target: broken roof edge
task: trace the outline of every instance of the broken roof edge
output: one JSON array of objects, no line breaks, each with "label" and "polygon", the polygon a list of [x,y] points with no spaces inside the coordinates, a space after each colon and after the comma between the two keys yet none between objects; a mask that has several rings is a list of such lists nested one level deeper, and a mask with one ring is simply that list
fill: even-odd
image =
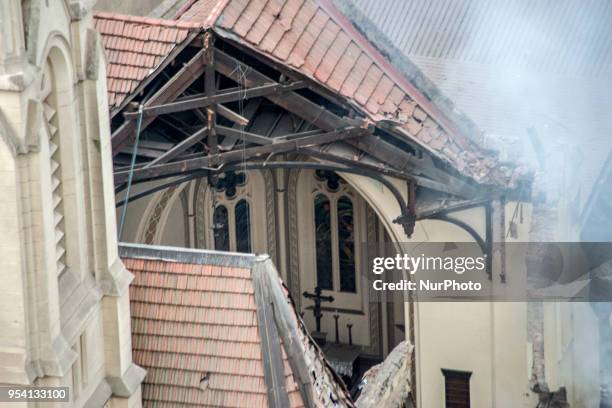
[{"label": "broken roof edge", "polygon": [[[284,284],[271,259],[267,257],[257,261],[253,270],[254,279],[258,275],[271,297],[270,301],[277,311],[273,314],[283,348],[288,357],[295,379],[298,384],[305,406],[319,406],[321,398],[330,399],[334,406],[355,407],[349,391],[343,381],[333,369],[321,349],[308,332],[303,321],[297,312],[294,302],[288,289]],[[323,363],[323,373],[314,374],[312,359],[317,359]],[[314,401],[319,398],[319,405]]]},{"label": "broken roof edge", "polygon": [[[435,120],[439,120],[442,114],[442,119],[450,121],[454,129],[447,129],[450,136],[454,132],[465,138],[482,152],[498,162],[496,166],[500,169],[512,168],[511,175],[504,181],[490,174],[488,182],[474,179],[477,183],[498,185],[509,190],[524,189],[523,183],[530,183],[533,177],[533,169],[528,168],[524,163],[505,160],[499,160],[500,152],[495,147],[485,146],[485,132],[468,116],[456,107],[454,102],[443,93],[436,84],[425,75],[422,70],[398,49],[367,16],[348,0],[316,0],[320,5],[330,4],[329,8],[337,10],[336,14],[331,10],[333,16],[345,19],[357,32],[375,51],[383,61],[387,63],[391,72],[387,74],[392,76],[395,80],[407,85],[426,99],[426,104],[417,101],[425,110],[432,105],[439,112],[428,112]],[[418,143],[440,159],[449,164],[453,168],[457,168],[454,164],[431,149],[424,143]],[[396,127],[395,132],[404,133],[400,127]],[[382,123],[387,120],[383,119],[376,123]],[[406,93],[412,96],[407,88]]]},{"label": "broken roof edge", "polygon": [[196,264],[202,264],[242,268],[252,268],[256,262],[260,262],[270,258],[268,255],[262,255],[238,253],[225,251],[221,251],[154,245],[121,242],[119,245],[119,256],[122,258],[135,258],[159,260],[170,262],[178,262]]},{"label": "broken roof edge", "polygon": [[400,77],[406,81],[433,104],[446,117],[456,125],[461,133],[484,150],[494,154],[497,151],[482,147],[484,132],[478,127],[474,121],[456,107],[453,101],[444,94],[435,83],[428,78],[417,65],[407,57],[375,26],[373,22],[348,0],[326,0],[331,2],[355,28],[397,72]]},{"label": "broken roof edge", "polygon": [[[258,48],[247,42],[233,32],[216,25],[209,29],[217,36],[243,52],[249,53],[252,57],[272,66],[281,67],[296,78],[310,82],[309,88],[313,90],[337,105],[352,109],[356,113],[362,115],[365,122],[371,124],[384,131],[392,134],[418,147],[451,169],[458,175],[472,181],[481,186],[496,186],[505,190],[514,190],[520,181],[524,179],[529,180],[531,176],[522,167],[520,163],[498,161],[495,166],[499,169],[510,168],[517,170],[518,174],[514,171],[505,181],[491,173],[487,173],[485,177],[479,179],[475,174],[466,172],[460,168],[443,154],[417,138],[401,127],[397,122],[384,118],[378,118],[356,103],[352,99],[338,93],[314,77],[291,66],[270,53],[262,53]],[[495,162],[499,156],[499,152],[493,149],[484,148],[481,143],[469,137],[465,137],[461,134],[461,140],[475,149],[481,157],[487,157]]]},{"label": "broken roof edge", "polygon": [[[341,378],[337,375],[314,340],[310,335],[296,310],[291,294],[283,282],[269,255],[265,254],[250,254],[222,251],[130,243],[119,243],[119,254],[121,258],[155,260],[169,262],[200,264],[250,269],[254,287],[256,279],[260,284],[258,288],[263,288],[271,297],[270,301],[262,302],[260,289],[255,291],[255,296],[260,298],[256,308],[271,304],[274,308],[272,315],[283,349],[288,358],[294,379],[298,385],[305,407],[326,406],[325,401],[329,398],[336,397],[335,402],[342,401],[338,406],[351,408],[355,406],[349,392]],[[320,360],[317,364],[323,368],[323,373],[314,373],[313,367],[315,367],[313,360]]]}]

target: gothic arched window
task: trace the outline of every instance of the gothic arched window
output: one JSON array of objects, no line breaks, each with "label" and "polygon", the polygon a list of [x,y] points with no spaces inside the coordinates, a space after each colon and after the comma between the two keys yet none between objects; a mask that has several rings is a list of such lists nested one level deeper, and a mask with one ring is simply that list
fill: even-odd
[{"label": "gothic arched window", "polygon": [[218,250],[242,252],[246,253],[252,251],[251,235],[251,222],[250,205],[247,199],[248,194],[246,189],[247,181],[246,173],[240,172],[228,172],[219,176],[212,189],[212,194],[214,194],[213,204],[214,208],[213,215],[213,225],[214,249]]},{"label": "gothic arched window", "polygon": [[228,212],[227,208],[223,205],[219,205],[214,209],[213,222],[214,244],[216,250],[229,251],[230,247],[229,226],[229,219]]},{"label": "gothic arched window", "polygon": [[250,231],[250,214],[248,201],[246,199],[242,199],[235,205],[235,225],[236,247],[236,251],[246,253],[251,252]]},{"label": "gothic arched window", "polygon": [[315,172],[315,177],[318,182],[319,190],[314,197],[315,248],[316,254],[316,270],[317,286],[325,290],[340,292],[353,293],[357,292],[356,276],[354,203],[346,193],[348,187],[345,181],[334,172],[320,170]]},{"label": "gothic arched window", "polygon": [[352,200],[346,196],[343,196],[338,199],[337,204],[338,246],[339,271],[340,291],[345,292],[356,292],[355,267],[355,254],[354,231],[354,212]]},{"label": "gothic arched window", "polygon": [[331,223],[331,211],[330,200],[323,194],[318,194],[314,200],[315,237],[316,249],[316,260],[317,286],[323,289],[329,290],[333,290],[333,267],[331,241],[332,226]]}]

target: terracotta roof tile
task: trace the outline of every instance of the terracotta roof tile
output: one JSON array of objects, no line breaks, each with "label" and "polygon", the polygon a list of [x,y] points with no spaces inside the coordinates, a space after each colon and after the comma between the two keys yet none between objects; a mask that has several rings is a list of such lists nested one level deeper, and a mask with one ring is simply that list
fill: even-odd
[{"label": "terracotta roof tile", "polygon": [[259,17],[251,28],[246,36],[246,40],[254,44],[259,44],[271,27],[278,16],[283,5],[279,0],[271,0],[266,2],[264,8],[263,8]]},{"label": "terracotta roof tile", "polygon": [[301,30],[301,34],[293,47],[289,50],[289,54],[286,59],[289,64],[295,67],[300,68],[304,65],[305,59],[316,42],[320,34],[329,20],[329,16],[324,11],[319,8],[313,17],[305,27]]},{"label": "terracotta roof tile", "polygon": [[335,38],[333,44],[331,44],[322,60],[320,65],[315,73],[315,77],[322,82],[326,83],[334,71],[336,66],[341,58],[347,52],[347,48],[351,41],[349,37],[344,32],[340,32]]},{"label": "terracotta roof tile", "polygon": [[[161,20],[104,13],[96,13],[96,26],[103,35],[105,50],[125,54],[135,53],[147,56],[147,60],[134,59],[130,54],[124,61],[119,54],[109,58],[109,81],[113,79],[121,83],[108,88],[112,108],[118,107],[128,94],[161,63],[166,55],[186,38],[188,30],[211,26],[221,35],[228,34],[234,39],[294,69],[347,98],[375,123],[384,120],[440,158],[480,182],[506,183],[511,177],[496,170],[499,164],[492,153],[483,149],[466,135],[408,80],[335,8],[330,0],[190,0],[179,13],[178,20]],[[446,137],[433,137],[428,130],[421,138],[414,134],[415,129],[421,130],[413,121],[412,112],[403,112],[403,106],[413,109],[413,105],[402,105],[401,100],[413,101],[426,116],[435,120]],[[137,66],[140,70],[128,70],[129,65]],[[447,154],[460,149],[461,154]],[[117,65],[118,70],[112,70],[110,65]]]},{"label": "terracotta roof tile", "polygon": [[[251,266],[236,266],[236,262],[224,264],[219,260],[220,255],[231,261],[236,255],[215,252],[179,249],[175,252],[170,248],[133,245],[120,245],[123,262],[135,277],[130,287],[133,360],[148,370],[142,388],[143,406],[148,407],[167,407],[186,406],[263,408],[268,406],[268,389],[264,367],[264,353],[261,341]],[[341,401],[339,407],[352,406],[344,388],[329,378],[335,378],[323,359],[320,351],[306,334],[295,310],[290,308],[308,349],[308,358],[316,369],[318,388],[328,383],[334,398]],[[286,353],[281,345],[283,374],[290,408],[304,407],[301,394]],[[289,293],[281,285],[275,270],[271,270],[285,297]],[[329,391],[322,391],[314,398],[330,398]],[[290,307],[290,300],[283,297],[280,307]],[[187,250],[190,260],[183,259]],[[207,261],[212,256],[214,263]]]},{"label": "terracotta roof tile", "polygon": [[[465,170],[468,175],[480,182],[506,183],[510,178],[492,169],[498,165],[495,157],[490,151],[484,150],[447,117],[411,83],[336,9],[331,0],[271,0],[267,2],[260,0],[230,0],[224,3],[215,26],[222,35],[225,30],[235,39],[242,39],[246,45],[279,61],[348,98],[374,122],[385,120],[395,124],[398,129],[456,168]],[[410,132],[414,127],[410,114],[402,111],[398,101],[404,98],[414,101],[427,115],[435,120],[447,137],[442,145],[441,138],[432,138],[429,143]],[[202,15],[202,10],[210,7],[210,0],[200,0],[193,2],[180,18],[184,20],[194,20],[196,15]],[[461,154],[449,156],[449,145],[461,149]],[[394,99],[390,103],[385,99],[385,94]],[[473,135],[476,139],[481,135]]]},{"label": "terracotta roof tile", "polygon": [[341,89],[347,77],[352,71],[355,65],[355,64],[361,53],[360,49],[354,42],[350,42],[350,44],[346,47],[344,52],[337,64],[335,66],[330,76],[327,81],[328,85],[334,89]]},{"label": "terracotta roof tile", "polygon": [[242,36],[246,36],[247,34],[258,19],[258,18],[266,4],[266,0],[253,0],[248,2],[247,6],[241,14],[236,22],[232,27],[233,31]]},{"label": "terracotta roof tile", "polygon": [[166,20],[116,14],[105,12],[97,12],[94,16],[94,23],[96,28],[102,36],[102,43],[106,51],[108,64],[107,69],[109,106],[112,110],[120,107],[128,95],[161,64],[165,57],[177,46],[187,39],[189,33],[199,31],[202,23],[174,20]]},{"label": "terracotta roof tile", "polygon": [[372,64],[369,68],[364,77],[362,81],[358,86],[354,95],[354,98],[359,104],[364,105],[376,87],[383,76],[383,72],[376,64]]},{"label": "terracotta roof tile", "polygon": [[325,24],[309,51],[309,52],[305,59],[305,63],[303,69],[307,72],[312,75],[316,72],[324,73],[321,68],[324,57],[332,45],[333,45],[336,38],[340,32],[340,27],[332,20],[328,19]]},{"label": "terracotta roof tile", "polygon": [[276,47],[283,36],[291,26],[291,22],[297,13],[299,12],[305,0],[289,0],[283,4],[263,39],[259,43],[259,47],[266,52],[272,52]]},{"label": "terracotta roof tile", "polygon": [[[298,41],[306,28],[310,25],[316,14],[318,7],[315,3],[309,0],[305,0],[298,12],[294,17],[283,20],[283,26],[285,29],[285,33],[277,45],[273,52],[273,55],[280,60],[286,60],[293,50],[295,45]],[[294,21],[300,21],[305,23],[303,24],[295,25]]]},{"label": "terracotta roof tile", "polygon": [[352,97],[358,89],[369,69],[372,65],[372,62],[369,57],[365,53],[361,52],[348,76],[345,79],[340,90],[341,94],[348,97]]}]

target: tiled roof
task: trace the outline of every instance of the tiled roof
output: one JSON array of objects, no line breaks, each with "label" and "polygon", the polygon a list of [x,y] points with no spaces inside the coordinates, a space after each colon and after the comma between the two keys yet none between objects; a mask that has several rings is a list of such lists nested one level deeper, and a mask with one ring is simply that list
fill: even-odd
[{"label": "tiled roof", "polygon": [[140,83],[156,70],[173,49],[188,39],[190,33],[199,31],[202,24],[195,22],[168,20],[131,16],[105,12],[97,12],[94,16],[95,27],[100,32],[107,57],[107,82],[109,105],[111,111],[119,108],[128,95],[132,93]]},{"label": "tiled roof", "polygon": [[211,16],[206,10],[223,8],[215,19],[215,30],[293,69],[343,96],[375,122],[386,120],[393,123],[410,137],[461,172],[469,175],[479,182],[507,184],[514,175],[512,169],[500,166],[493,153],[483,149],[473,141],[481,135],[465,135],[398,71],[389,62],[335,7],[329,0],[280,0],[274,1],[218,0],[217,6],[211,7],[212,0],[198,0],[190,4],[179,17],[183,21],[211,21]]},{"label": "tiled roof", "polygon": [[[133,357],[136,363],[147,369],[148,373],[143,383],[142,394],[144,406],[184,406],[245,407],[252,408],[268,406],[268,386],[264,366],[271,357],[265,355],[259,323],[256,296],[260,296],[254,288],[253,267],[262,257],[218,252],[123,244],[120,248],[122,259],[135,278],[130,287]],[[300,407],[304,405],[295,375],[284,348],[280,346],[285,383],[290,407]],[[327,381],[336,394],[346,393],[342,385]],[[280,307],[291,307],[283,288],[283,301]],[[333,374],[317,372],[318,379],[333,378]],[[276,277],[271,280],[281,286],[276,270],[272,267],[270,272]],[[301,322],[292,308],[290,314],[302,330]],[[317,366],[329,371],[321,357]],[[348,400],[345,394],[335,399]]]}]

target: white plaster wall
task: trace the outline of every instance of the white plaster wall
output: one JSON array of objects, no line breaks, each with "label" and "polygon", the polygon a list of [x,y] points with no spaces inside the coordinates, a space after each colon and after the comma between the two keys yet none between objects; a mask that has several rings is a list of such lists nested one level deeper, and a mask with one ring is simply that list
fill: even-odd
[{"label": "white plaster wall", "polygon": [[[0,9],[10,11],[12,15],[1,15],[0,24],[4,43],[7,36],[23,43],[11,46],[12,58],[8,69],[4,46],[0,45],[0,182],[3,193],[0,197],[0,266],[3,272],[0,292],[0,365],[0,383],[72,386],[72,365],[77,355],[71,350],[83,335],[85,346],[83,358],[87,373],[86,382],[77,400],[61,406],[101,406],[115,391],[124,394],[110,399],[114,404],[140,406],[140,382],[144,373],[132,364],[129,307],[127,285],[131,277],[118,259],[113,204],[112,164],[103,57],[99,42],[87,41],[87,32],[94,26],[87,6],[76,0],[68,6],[66,1],[31,1],[29,13],[23,14],[29,37],[23,35],[21,7],[27,4],[16,0],[7,0]],[[55,234],[50,190],[48,136],[43,128],[40,100],[41,68],[49,58],[56,72],[62,168],[65,209],[65,236],[69,257],[71,280],[58,279],[55,267]],[[108,378],[130,385],[122,391],[106,383]],[[85,15],[70,15],[79,8]]]},{"label": "white plaster wall", "polygon": [[[463,303],[418,302],[416,306],[416,329],[417,394],[420,407],[445,407],[444,378],[441,368],[471,372],[470,389],[472,408],[503,407],[530,407],[531,401],[528,391],[526,303],[489,303],[485,302]],[[451,224],[440,221],[427,220],[418,223],[411,241],[448,242],[468,242],[472,239],[466,232]],[[482,209],[461,211],[459,217],[481,231],[485,228],[481,221]],[[509,260],[508,273],[516,276],[521,260]],[[509,278],[508,286],[515,283]]]}]

